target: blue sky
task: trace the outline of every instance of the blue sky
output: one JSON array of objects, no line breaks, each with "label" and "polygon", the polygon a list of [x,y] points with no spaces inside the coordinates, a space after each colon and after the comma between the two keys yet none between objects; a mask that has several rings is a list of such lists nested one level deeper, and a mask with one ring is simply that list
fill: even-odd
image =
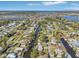
[{"label": "blue sky", "polygon": [[77,1],[72,1],[74,2],[70,1],[0,1],[0,9],[1,11],[12,10],[17,10],[24,11],[22,10],[27,11],[60,11],[69,10],[70,11],[75,10],[79,10],[79,2]]}]

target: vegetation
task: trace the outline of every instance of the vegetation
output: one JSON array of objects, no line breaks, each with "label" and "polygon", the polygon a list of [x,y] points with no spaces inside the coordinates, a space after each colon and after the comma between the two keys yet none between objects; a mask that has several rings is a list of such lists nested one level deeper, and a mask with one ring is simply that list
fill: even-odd
[{"label": "vegetation", "polygon": [[31,53],[31,58],[36,58],[39,54],[38,55],[38,50],[37,50],[33,48],[32,52]]},{"label": "vegetation", "polygon": [[12,20],[0,20],[0,26],[7,25],[7,24],[12,22]]},{"label": "vegetation", "polygon": [[[36,14],[35,17],[36,15],[36,20],[33,16],[35,13],[34,12],[32,16],[34,19],[35,20],[30,19],[20,20],[12,21],[14,20],[1,20],[0,22],[0,26],[1,26],[3,27],[0,27],[0,33],[2,36],[0,38],[0,47],[5,48],[6,50],[5,49],[6,53],[5,51],[6,57],[8,52],[9,54],[9,51],[15,52],[16,49],[17,53],[16,51],[17,54],[22,54],[26,56],[21,56],[21,55],[19,56],[24,57],[28,56],[27,57],[35,58],[40,56],[43,57],[41,56],[45,57],[43,56],[47,57],[49,53],[50,54],[54,56],[52,57],[57,57],[58,54],[56,53],[56,49],[59,49],[59,53],[60,51],[60,50],[64,51],[61,53],[61,57],[65,57],[66,52],[65,51],[64,49],[61,49],[63,47],[61,43],[61,37],[64,37],[68,39],[66,40],[66,41],[69,43],[68,41],[67,40],[68,40],[72,38],[75,38],[73,39],[77,40],[79,39],[79,25],[78,27],[79,23],[77,22],[72,22],[60,17],[61,18],[57,17],[53,17],[55,18],[48,17],[50,16],[43,18],[45,19],[39,19],[38,21],[37,16]],[[10,45],[16,44],[17,42],[17,45],[16,46],[6,49],[9,44]],[[8,26],[9,23],[16,23],[15,26]],[[38,48],[41,44],[42,48],[42,51],[40,51],[42,52],[38,51]],[[38,26],[39,24],[40,28],[38,30]],[[50,43],[52,42],[55,44]],[[75,48],[74,51],[76,52]],[[3,53],[1,56],[4,55]],[[4,24],[6,26],[3,26]],[[3,34],[6,33],[8,34]],[[5,29],[6,27],[6,31]],[[36,36],[37,34],[37,38]],[[55,41],[56,39],[56,43]],[[73,41],[75,40],[71,40]],[[38,45],[39,43],[39,46]]]}]

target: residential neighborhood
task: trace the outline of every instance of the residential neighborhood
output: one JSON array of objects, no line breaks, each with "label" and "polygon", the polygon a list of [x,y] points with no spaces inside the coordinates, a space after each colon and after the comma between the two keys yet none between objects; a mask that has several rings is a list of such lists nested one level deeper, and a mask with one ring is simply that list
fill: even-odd
[{"label": "residential neighborhood", "polygon": [[[78,32],[79,28],[79,21],[75,22],[77,21],[71,21],[68,19],[64,18],[64,16],[69,16],[68,15],[71,16],[69,14],[70,13],[64,13],[66,12],[62,13],[63,12],[57,13],[58,12],[54,13],[45,13],[39,12],[41,13],[37,12],[31,12],[27,13],[28,12],[20,14],[22,13],[17,14],[19,13],[11,14],[0,14],[0,58],[75,58],[79,57],[79,30]],[[72,51],[72,55],[71,53]],[[58,16],[59,15],[61,16]]]}]

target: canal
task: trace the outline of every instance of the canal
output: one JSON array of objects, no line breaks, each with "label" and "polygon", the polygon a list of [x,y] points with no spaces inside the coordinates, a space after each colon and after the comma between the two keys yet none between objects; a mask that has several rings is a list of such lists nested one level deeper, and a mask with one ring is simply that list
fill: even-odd
[{"label": "canal", "polygon": [[30,43],[29,44],[28,50],[25,52],[24,51],[24,56],[22,57],[27,58],[31,58],[31,56],[30,56],[33,48],[34,48],[35,45],[34,45],[37,41],[38,34],[40,30],[40,26],[38,25],[37,24],[35,32],[34,37]]},{"label": "canal", "polygon": [[75,51],[74,52],[73,48],[71,48],[67,42],[67,40],[66,42],[64,38],[61,38],[61,41],[67,52],[72,58],[76,58]]}]

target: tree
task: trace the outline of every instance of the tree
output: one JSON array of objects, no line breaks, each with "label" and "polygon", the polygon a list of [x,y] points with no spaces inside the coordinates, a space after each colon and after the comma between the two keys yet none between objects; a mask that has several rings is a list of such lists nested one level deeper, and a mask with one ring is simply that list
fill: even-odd
[{"label": "tree", "polygon": [[31,57],[34,58],[36,58],[39,54],[38,55],[38,50],[33,48],[31,53]]}]

